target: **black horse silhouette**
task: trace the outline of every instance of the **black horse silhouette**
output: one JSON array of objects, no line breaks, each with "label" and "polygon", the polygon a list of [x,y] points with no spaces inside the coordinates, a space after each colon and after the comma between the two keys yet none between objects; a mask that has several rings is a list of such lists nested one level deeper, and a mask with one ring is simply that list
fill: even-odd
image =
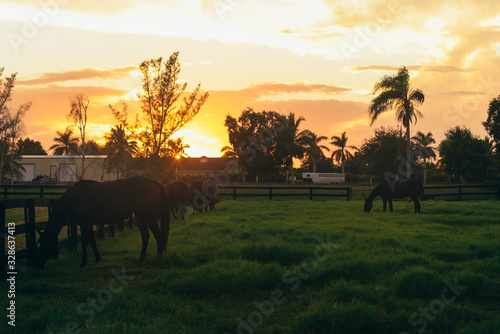
[{"label": "black horse silhouette", "polygon": [[180,211],[183,221],[185,218],[186,210],[186,206],[192,203],[190,192],[190,188],[188,184],[181,180],[169,181],[164,182],[164,186],[169,198],[170,207],[172,215],[177,219],[176,212]]},{"label": "black horse silhouette", "polygon": [[[142,240],[141,261],[145,258],[149,237],[148,227],[152,231],[157,243],[158,253],[165,251],[168,243],[170,219],[168,197],[163,187],[160,183],[141,177],[133,177],[114,181],[100,182],[87,180],[79,181],[64,194],[54,207],[44,233],[40,232],[35,263],[35,267],[42,268],[47,261],[54,253],[59,233],[68,221],[75,221],[80,227],[82,238],[82,261],[81,266],[85,266],[87,262],[87,245],[89,241],[94,253],[97,263],[100,259],[100,255],[97,249],[92,225],[99,224],[119,223],[134,214],[136,218],[136,223],[140,231]],[[155,221],[161,216],[161,231]]]},{"label": "black horse silhouette", "polygon": [[376,197],[380,195],[383,201],[383,210],[386,211],[387,201],[389,204],[390,211],[393,212],[392,199],[394,198],[398,199],[401,198],[410,197],[406,202],[414,201],[415,213],[420,213],[420,208],[421,208],[418,197],[423,193],[423,187],[421,182],[411,179],[404,182],[397,181],[393,182],[387,180],[377,185],[367,198],[365,199],[364,208],[364,212],[370,212],[373,201]]}]

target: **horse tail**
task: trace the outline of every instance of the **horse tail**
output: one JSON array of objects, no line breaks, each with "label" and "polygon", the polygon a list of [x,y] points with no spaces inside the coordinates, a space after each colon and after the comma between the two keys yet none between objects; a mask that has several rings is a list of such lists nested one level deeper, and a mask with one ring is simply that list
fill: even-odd
[{"label": "horse tail", "polygon": [[163,250],[166,251],[168,243],[170,224],[170,207],[169,198],[167,193],[164,187],[160,183],[159,185],[161,196],[160,201],[161,201],[160,205],[161,209],[161,225],[160,229],[164,242]]}]

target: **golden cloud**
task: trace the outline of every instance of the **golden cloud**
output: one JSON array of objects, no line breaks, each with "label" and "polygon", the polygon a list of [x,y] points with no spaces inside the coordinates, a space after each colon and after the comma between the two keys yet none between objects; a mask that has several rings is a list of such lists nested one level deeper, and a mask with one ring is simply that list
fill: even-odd
[{"label": "golden cloud", "polygon": [[[460,68],[455,66],[433,65],[411,65],[406,67],[411,71],[441,72],[439,73],[458,72],[471,72],[477,69],[468,69]],[[386,71],[398,71],[400,67],[393,66],[389,65],[358,65],[356,66],[352,66],[348,68],[352,71],[373,71],[377,72]]]},{"label": "golden cloud", "polygon": [[95,79],[117,79],[129,77],[133,71],[137,70],[138,66],[127,66],[121,67],[107,69],[85,68],[74,70],[59,72],[40,73],[36,78],[32,79],[18,80],[16,85],[32,85],[51,84],[60,82]]}]

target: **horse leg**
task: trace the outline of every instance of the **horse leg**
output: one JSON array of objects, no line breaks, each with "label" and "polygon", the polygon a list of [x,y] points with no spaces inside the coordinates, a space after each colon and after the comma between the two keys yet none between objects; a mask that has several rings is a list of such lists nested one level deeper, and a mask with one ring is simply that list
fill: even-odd
[{"label": "horse leg", "polygon": [[81,232],[82,252],[82,261],[80,265],[80,267],[84,267],[87,263],[87,247],[89,239],[89,233],[88,228],[89,226],[83,223],[80,226]]},{"label": "horse leg", "polygon": [[180,203],[179,206],[179,210],[181,214],[182,219],[185,220],[186,206],[182,203]]},{"label": "horse leg", "polygon": [[163,248],[164,242],[160,229],[155,221],[152,221],[150,225],[149,223],[149,228],[150,228],[156,240],[157,244],[158,255],[159,254],[161,254],[163,252]]},{"label": "horse leg", "polygon": [[421,206],[418,199],[415,199],[414,201],[415,209],[415,213],[418,213],[416,212],[420,213],[420,210]]},{"label": "horse leg", "polygon": [[96,263],[100,261],[101,259],[101,257],[99,253],[97,248],[95,236],[92,225],[89,225],[89,232],[88,230],[89,236],[88,234],[90,244],[93,250],[96,262]]},{"label": "horse leg", "polygon": [[392,198],[390,198],[388,199],[389,205],[389,207],[392,214],[393,211],[393,207]]},{"label": "horse leg", "polygon": [[142,246],[141,255],[139,261],[140,263],[145,258],[148,244],[149,237],[149,233],[147,225],[145,225],[138,219],[137,225],[138,225],[141,235],[142,241]]},{"label": "horse leg", "polygon": [[383,210],[385,213],[387,204],[387,199],[383,199]]}]

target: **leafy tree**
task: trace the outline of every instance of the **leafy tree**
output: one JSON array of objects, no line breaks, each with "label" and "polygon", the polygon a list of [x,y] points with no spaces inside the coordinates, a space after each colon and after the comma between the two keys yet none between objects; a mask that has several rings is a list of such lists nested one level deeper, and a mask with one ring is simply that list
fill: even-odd
[{"label": "leafy tree", "polygon": [[312,162],[313,172],[316,172],[317,168],[317,161],[326,158],[322,150],[330,151],[327,146],[319,144],[323,141],[329,139],[325,136],[319,136],[315,133],[309,130],[305,130],[303,140],[305,145],[304,150],[308,160]]},{"label": "leafy tree", "polygon": [[346,132],[343,132],[341,136],[332,136],[331,139],[332,140],[331,144],[340,148],[332,153],[331,159],[341,163],[341,172],[344,173],[344,167],[346,160],[351,159],[353,156],[351,152],[346,149],[349,148],[354,150],[358,150],[358,148],[354,146],[347,146],[348,137],[346,137]]},{"label": "leafy tree", "polygon": [[54,155],[76,155],[79,149],[78,147],[79,139],[73,136],[73,132],[68,126],[64,133],[57,130],[57,136],[53,140],[55,143],[48,150],[52,150]]},{"label": "leafy tree", "polygon": [[426,167],[427,169],[427,159],[436,159],[435,151],[437,151],[437,149],[431,145],[435,143],[435,141],[431,132],[425,134],[419,131],[416,135],[412,137],[412,141],[413,140],[419,155],[423,160],[424,184],[428,183],[427,182]]},{"label": "leafy tree", "polygon": [[398,166],[402,156],[402,150],[401,149],[403,141],[400,131],[391,127],[387,128],[382,127],[375,130],[375,134],[370,138],[365,140],[359,150],[359,154],[358,158],[364,167],[366,174],[382,178],[386,173],[390,173],[394,174],[398,173]]},{"label": "leafy tree", "polygon": [[288,115],[275,114],[275,123],[274,127],[277,134],[277,151],[282,152],[285,156],[285,166],[288,167],[286,180],[287,184],[289,180],[288,173],[293,177],[293,158],[302,158],[305,151],[305,146],[307,146],[307,131],[305,130],[299,131],[300,124],[306,119],[302,117],[296,118],[294,112]]},{"label": "leafy tree", "polygon": [[466,178],[468,178],[481,175],[484,167],[485,146],[482,140],[472,134],[469,128],[457,126],[448,130],[445,134],[445,139],[439,144],[439,153],[441,157],[441,163],[449,175],[456,175],[460,176],[461,182],[465,182]]},{"label": "leafy tree", "polygon": [[83,94],[77,94],[76,96],[70,99],[70,111],[68,117],[73,121],[79,132],[81,142],[80,143],[80,147],[77,148],[82,161],[82,167],[81,172],[80,179],[85,179],[85,172],[87,168],[85,165],[86,150],[87,146],[86,139],[87,115],[88,108],[90,103],[88,97]]},{"label": "leafy tree", "polygon": [[12,74],[4,80],[2,76],[5,68],[0,68],[0,151],[0,177],[4,177],[4,170],[12,176],[18,175],[23,170],[21,165],[15,162],[20,158],[16,151],[16,143],[18,135],[23,131],[24,123],[21,121],[25,114],[31,107],[32,103],[28,102],[19,106],[17,110],[14,110],[7,106],[7,103],[11,101],[12,92],[14,88],[17,75],[17,73]]},{"label": "leafy tree", "polygon": [[[180,71],[179,52],[174,52],[165,63],[161,57],[145,61],[140,64],[140,70],[143,75],[142,86],[143,93],[138,94],[142,104],[142,109],[145,122],[144,130],[140,133],[139,138],[148,158],[153,158],[153,175],[158,179],[160,171],[158,167],[159,158],[168,154],[168,145],[170,137],[196,116],[208,97],[208,92],[201,94],[201,83],[190,94],[186,94],[187,83],[178,83],[178,78]],[[182,103],[177,102],[183,97]]]},{"label": "leafy tree", "polygon": [[276,112],[269,111],[255,112],[253,109],[249,108],[244,110],[237,119],[227,114],[224,125],[228,128],[229,143],[231,144],[232,150],[228,147],[224,149],[226,157],[233,157],[237,159],[239,172],[247,171],[251,177],[260,176],[268,176],[277,172],[279,168],[284,162],[284,155],[277,150],[277,135],[274,123],[278,115]]},{"label": "leafy tree", "polygon": [[17,154],[22,155],[47,155],[47,152],[44,150],[42,145],[40,141],[35,141],[29,138],[25,138],[27,139],[19,139],[17,143]]},{"label": "leafy tree", "polygon": [[375,83],[373,90],[373,95],[380,93],[372,99],[369,111],[371,126],[381,113],[394,108],[396,112],[396,118],[406,129],[407,160],[406,163],[407,179],[409,179],[411,174],[411,145],[410,124],[417,121],[417,116],[422,118],[422,114],[415,108],[424,103],[425,98],[423,92],[419,89],[415,89],[410,86],[410,76],[406,67],[401,67],[396,75],[390,76],[385,76]]},{"label": "leafy tree", "polygon": [[483,148],[482,152],[484,153],[483,157],[484,173],[485,181],[489,181],[489,175],[490,169],[493,165],[495,167],[497,160],[498,153],[495,151],[498,151],[499,144],[498,144],[492,139],[487,136],[480,142],[482,142]]},{"label": "leafy tree", "polygon": [[500,94],[499,96],[491,100],[489,105],[488,112],[488,116],[486,121],[482,123],[485,128],[487,132],[496,142],[500,142]]}]

